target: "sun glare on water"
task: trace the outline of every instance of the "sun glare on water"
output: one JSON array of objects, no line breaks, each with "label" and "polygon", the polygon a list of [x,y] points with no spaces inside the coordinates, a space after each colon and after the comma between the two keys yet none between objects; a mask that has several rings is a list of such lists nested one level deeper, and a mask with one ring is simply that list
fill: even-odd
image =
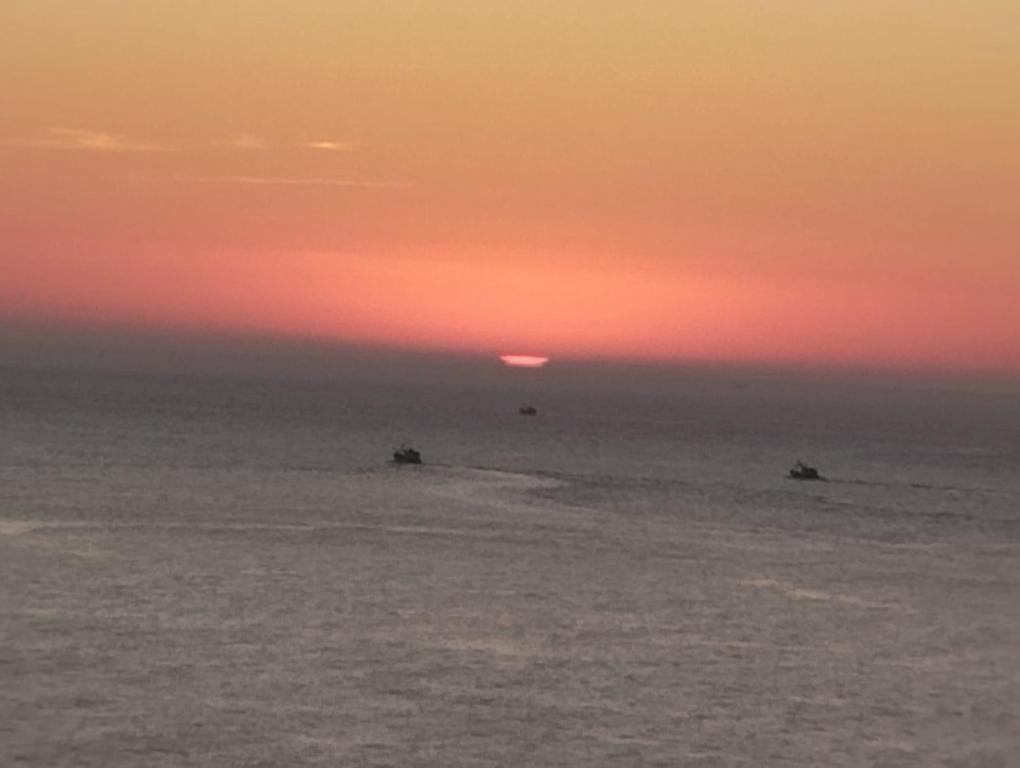
[{"label": "sun glare on water", "polygon": [[516,367],[538,368],[543,366],[549,361],[549,357],[531,355],[509,354],[505,354],[500,356],[501,361],[507,366]]}]

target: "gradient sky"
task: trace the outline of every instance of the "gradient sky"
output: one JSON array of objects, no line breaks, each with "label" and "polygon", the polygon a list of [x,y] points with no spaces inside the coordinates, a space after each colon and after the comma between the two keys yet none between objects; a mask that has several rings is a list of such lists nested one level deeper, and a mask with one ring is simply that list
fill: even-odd
[{"label": "gradient sky", "polygon": [[1020,4],[1014,0],[707,0],[624,2],[597,0],[301,0],[3,0],[0,11],[0,321],[253,333],[486,353],[519,352],[571,357],[741,361],[1020,371]]}]

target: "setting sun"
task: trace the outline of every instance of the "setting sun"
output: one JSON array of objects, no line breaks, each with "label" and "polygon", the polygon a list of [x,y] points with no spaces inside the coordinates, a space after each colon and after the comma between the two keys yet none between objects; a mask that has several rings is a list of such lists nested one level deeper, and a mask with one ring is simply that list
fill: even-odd
[{"label": "setting sun", "polygon": [[528,355],[512,354],[506,354],[499,357],[506,366],[517,367],[538,368],[543,366],[549,361],[548,357]]}]

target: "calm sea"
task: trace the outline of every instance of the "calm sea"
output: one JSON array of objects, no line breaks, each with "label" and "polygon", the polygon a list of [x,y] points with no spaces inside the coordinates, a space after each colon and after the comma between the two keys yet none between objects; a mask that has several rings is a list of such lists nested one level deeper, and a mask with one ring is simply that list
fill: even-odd
[{"label": "calm sea", "polygon": [[[692,377],[644,388],[632,382],[557,383],[540,377],[503,383],[377,383],[0,369],[0,766],[1020,766],[1020,393],[794,380]],[[423,467],[396,467],[386,460],[401,441],[422,449]],[[818,465],[828,482],[797,482],[784,476],[796,458]],[[527,402],[539,415],[516,413]]]}]

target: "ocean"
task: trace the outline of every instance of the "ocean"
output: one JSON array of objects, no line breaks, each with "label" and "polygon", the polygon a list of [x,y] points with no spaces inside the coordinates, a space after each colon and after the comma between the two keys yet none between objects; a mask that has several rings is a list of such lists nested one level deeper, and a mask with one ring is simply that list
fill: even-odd
[{"label": "ocean", "polygon": [[[1020,766],[1020,392],[803,377],[676,374],[646,386],[638,378],[557,378],[552,370],[481,377],[386,380],[0,369],[0,766],[229,766]],[[785,476],[797,458],[819,466],[826,482],[798,482]],[[422,450],[423,466],[396,466],[389,456],[404,441]]]}]

